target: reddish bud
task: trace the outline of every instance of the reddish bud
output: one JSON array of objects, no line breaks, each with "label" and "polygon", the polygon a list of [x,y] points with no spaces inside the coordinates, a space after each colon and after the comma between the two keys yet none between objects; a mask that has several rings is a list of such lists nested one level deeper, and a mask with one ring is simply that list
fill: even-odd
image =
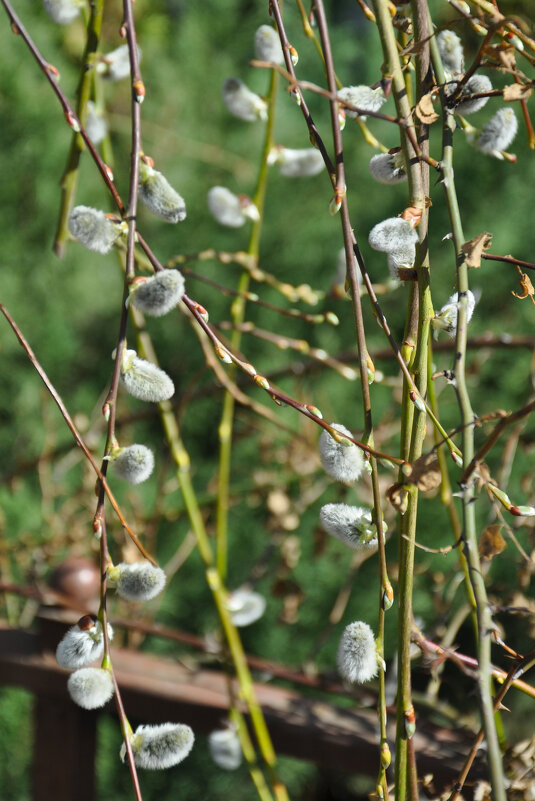
[{"label": "reddish bud", "polygon": [[143,81],[138,80],[133,83],[133,89],[135,96],[136,102],[140,104],[144,101],[145,95],[145,87]]},{"label": "reddish bud", "polygon": [[80,126],[78,121],[72,111],[66,109],[65,114],[65,118],[68,124],[76,133],[80,133]]}]

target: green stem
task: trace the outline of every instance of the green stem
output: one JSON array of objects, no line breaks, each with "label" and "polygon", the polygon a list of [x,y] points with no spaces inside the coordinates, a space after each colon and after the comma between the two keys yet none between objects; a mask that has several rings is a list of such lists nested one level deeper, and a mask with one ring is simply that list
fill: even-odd
[{"label": "green stem", "polygon": [[[191,479],[189,455],[182,441],[178,425],[170,403],[167,401],[159,404],[160,416],[173,458],[177,466],[177,478],[184,500],[191,526],[196,538],[199,551],[204,563],[207,583],[211,590],[227,641],[240,688],[240,697],[247,706],[260,751],[269,771],[275,797],[279,801],[288,801],[287,790],[275,773],[276,757],[261,708],[257,701],[253,683],[239,634],[230,617],[227,602],[228,593],[215,566],[215,561],[213,552]],[[143,328],[143,316],[131,307],[132,316],[138,332],[139,349],[145,357],[157,364],[156,355],[149,335]]]},{"label": "green stem", "polygon": [[[84,149],[83,139],[79,133],[73,133],[67,163],[61,181],[61,200],[57,228],[53,248],[55,253],[61,258],[64,254],[66,244],[69,238],[68,220],[74,201],[78,179],[78,169],[81,155]],[[77,115],[81,122],[85,126],[87,111],[87,104],[90,98],[94,71],[93,67],[95,54],[98,49],[103,17],[104,0],[95,0],[90,3],[91,11],[87,29],[87,40],[82,62],[83,66],[80,76],[77,91]]]},{"label": "green stem", "polygon": [[[454,543],[459,542],[462,532],[461,526],[454,502],[447,464],[446,450],[438,446],[436,451],[441,475],[440,493],[441,501],[448,511],[453,535]],[[470,580],[468,564],[462,549],[458,548],[459,561],[463,572],[466,590],[471,611],[474,627],[477,626],[476,607],[475,598]],[[435,385],[432,379],[432,363],[433,357],[431,339],[430,337],[428,352],[428,399],[434,413],[438,415],[438,404],[435,389]],[[435,445],[439,445],[442,441],[435,429],[433,430]]]},{"label": "green stem", "polygon": [[[491,683],[491,634],[494,628],[479,557],[475,515],[475,484],[471,479],[463,488],[462,496],[464,553],[468,562],[470,581],[477,606],[477,643],[478,665],[477,680],[483,727],[487,744],[487,757],[494,801],[506,801],[503,767],[493,706]],[[466,360],[468,269],[461,247],[465,241],[455,185],[453,165],[453,137],[456,125],[453,112],[444,105],[442,166],[444,191],[451,224],[456,263],[459,304],[454,367],[455,383],[462,427],[463,469],[469,465],[474,455],[474,416],[467,387],[465,371]],[[443,84],[445,76],[435,37],[430,42],[433,65],[438,84]]]},{"label": "green stem", "polygon": [[[417,157],[413,144],[416,138],[404,74],[402,70],[393,26],[387,0],[374,0],[374,8],[385,61],[385,74],[391,78],[397,115],[412,132],[412,137],[407,136],[407,128],[402,128],[401,145],[407,167],[409,195],[408,205],[422,209],[421,238],[425,241],[418,249],[416,264],[418,283],[417,293],[411,292],[404,344],[404,360],[410,362],[412,348],[416,345],[411,365],[414,383],[421,396],[425,395],[427,382],[427,344],[429,324],[432,308],[429,289],[429,269],[426,238],[427,215],[425,211],[425,196],[422,164]],[[399,540],[398,677],[396,744],[396,770],[395,793],[396,801],[405,801],[408,783],[411,791],[416,782],[416,767],[413,758],[409,759],[408,739],[414,734],[414,710],[412,702],[410,647],[412,616],[413,573],[418,499],[418,489],[413,485],[408,491],[407,508],[400,521]],[[416,409],[405,386],[402,411],[402,458],[412,460],[420,457],[425,431],[426,413]]]},{"label": "green stem", "polygon": [[[226,580],[228,551],[228,525],[229,491],[235,400],[233,394],[226,390],[223,402],[223,407],[219,430],[220,451],[219,456],[218,491],[216,517],[216,558],[218,570],[222,579]],[[260,239],[263,217],[268,174],[268,156],[274,143],[273,134],[274,128],[275,106],[279,77],[277,70],[272,70],[268,98],[268,116],[264,144],[256,190],[253,200],[259,212],[259,220],[253,223],[247,254],[256,266],[258,265]],[[231,316],[234,327],[230,341],[233,352],[239,352],[241,343],[242,333],[238,328],[244,321],[246,304],[246,296],[250,283],[250,272],[244,271],[240,278],[237,296],[231,307]],[[236,369],[233,365],[229,371],[231,380],[235,379]]]},{"label": "green stem", "polygon": [[[370,360],[367,348],[354,251],[356,244],[350,221],[346,190],[342,140],[337,105],[336,101],[331,101],[330,106],[335,158],[337,168],[335,190],[342,189],[340,215],[345,248],[348,280],[351,290],[360,375],[364,417],[364,433],[363,438],[369,446],[374,444],[372,409],[368,373]],[[379,767],[376,790],[379,797],[388,801],[388,783],[386,774],[391,758],[387,737],[387,716],[384,661],[384,632],[385,612],[392,605],[393,594],[387,571],[382,509],[377,466],[377,460],[372,456],[370,460],[374,505],[374,517],[377,530],[380,579],[377,652],[380,663],[379,680],[378,714],[380,730],[380,752]],[[336,76],[324,7],[322,0],[316,0],[315,14],[319,28],[327,80],[330,92],[334,94],[336,90]]]}]

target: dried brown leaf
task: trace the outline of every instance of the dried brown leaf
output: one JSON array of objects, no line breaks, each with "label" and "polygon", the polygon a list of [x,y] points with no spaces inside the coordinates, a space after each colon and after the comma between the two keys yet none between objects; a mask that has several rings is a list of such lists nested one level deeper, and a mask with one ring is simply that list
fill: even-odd
[{"label": "dried brown leaf", "polygon": [[408,492],[403,483],[396,483],[389,487],[386,493],[387,499],[396,510],[402,514],[404,514],[407,508],[408,502]]},{"label": "dried brown leaf", "polygon": [[511,294],[519,299],[523,299],[527,297],[531,297],[532,302],[535,295],[535,290],[532,284],[530,279],[527,274],[521,272],[518,267],[520,274],[521,293],[518,293],[512,290]]},{"label": "dried brown leaf", "polygon": [[505,86],[503,90],[504,102],[512,102],[518,100],[527,100],[531,95],[533,91],[533,87],[523,84],[514,83],[510,85]]},{"label": "dried brown leaf", "polygon": [[506,542],[501,534],[502,524],[492,524],[485,528],[481,534],[479,540],[479,554],[481,559],[488,560],[490,561],[493,557],[501,553],[506,547]]},{"label": "dried brown leaf", "polygon": [[492,241],[492,234],[488,232],[484,232],[471,240],[464,243],[461,247],[461,251],[466,256],[465,260],[468,268],[479,268],[481,264],[482,253],[490,248]]},{"label": "dried brown leaf", "polygon": [[439,114],[434,109],[432,99],[433,101],[434,91],[424,94],[416,106],[415,112],[420,121],[428,125],[433,123],[439,119]]},{"label": "dried brown leaf", "polygon": [[437,488],[441,482],[441,474],[438,459],[436,453],[432,452],[423,455],[411,465],[411,471],[406,482],[416,485],[420,491],[425,492]]},{"label": "dried brown leaf", "polygon": [[515,47],[509,44],[503,43],[495,46],[489,45],[485,48],[485,55],[489,58],[493,59],[504,67],[509,70],[513,70],[516,68]]}]

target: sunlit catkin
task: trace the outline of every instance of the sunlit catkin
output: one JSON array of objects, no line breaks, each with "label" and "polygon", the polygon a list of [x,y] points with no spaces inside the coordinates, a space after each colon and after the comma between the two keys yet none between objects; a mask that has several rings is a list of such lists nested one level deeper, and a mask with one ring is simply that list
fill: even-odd
[{"label": "sunlit catkin", "polygon": [[103,211],[90,207],[80,205],[73,208],[68,219],[68,226],[71,233],[83,246],[94,252],[105,254],[109,252],[120,235],[119,227],[106,217]]},{"label": "sunlit catkin", "polygon": [[177,269],[162,270],[153,276],[135,284],[130,290],[130,303],[147,315],[159,317],[168,313],[176,306],[183,296],[185,289],[184,277]]},{"label": "sunlit catkin", "polygon": [[225,105],[229,112],[240,119],[251,122],[261,119],[265,121],[267,118],[267,104],[265,100],[253,92],[239,79],[231,77],[224,82],[222,90],[222,98]]},{"label": "sunlit catkin", "polygon": [[73,21],[79,14],[82,4],[79,0],[43,0],[43,5],[46,12],[51,18],[55,22],[60,25],[66,25]]},{"label": "sunlit catkin", "polygon": [[[102,626],[94,614],[82,616],[77,624],[68,630],[58,645],[56,651],[56,661],[60,667],[72,670],[83,667],[102,657],[104,650],[104,638]],[[112,627],[108,624],[108,636],[110,640],[114,637]]]},{"label": "sunlit catkin", "polygon": [[518,128],[518,124],[514,109],[507,107],[499,110],[484,126],[475,143],[477,148],[484,153],[502,159],[502,151],[506,150],[515,138]]},{"label": "sunlit catkin", "polygon": [[[165,723],[158,725],[140,725],[130,736],[130,742],[132,749],[135,763],[138,767],[151,770],[166,769],[182,762],[189,755],[194,743],[194,734],[191,728],[184,724]],[[126,747],[123,742],[120,752],[120,757],[123,762],[126,755]]]},{"label": "sunlit catkin", "polygon": [[208,742],[210,754],[213,760],[217,766],[225,770],[231,771],[239,768],[242,762],[242,750],[238,735],[234,729],[229,727],[225,729],[212,731],[208,737]]},{"label": "sunlit catkin", "polygon": [[345,102],[359,109],[359,112],[350,109],[345,106],[345,114],[351,118],[356,118],[360,116],[362,120],[366,120],[366,112],[378,112],[386,100],[383,90],[381,88],[373,89],[365,85],[352,86],[344,87],[338,91],[338,98]]},{"label": "sunlit catkin", "polygon": [[316,175],[324,169],[324,162],[320,151],[314,148],[296,149],[287,148],[282,146],[275,146],[271,151],[268,158],[268,164],[278,164],[280,169],[280,174],[287,177],[307,177]]},{"label": "sunlit catkin", "polygon": [[245,627],[252,624],[262,617],[266,608],[266,599],[260,594],[246,587],[243,587],[229,594],[227,600],[227,604],[233,624],[237,627]]},{"label": "sunlit catkin", "polygon": [[364,468],[364,457],[360,448],[347,439],[352,437],[351,432],[341,424],[332,423],[331,427],[341,434],[345,441],[341,443],[336,441],[328,431],[323,430],[319,439],[319,450],[322,466],[329,475],[336,480],[348,483],[356,481],[360,476]]},{"label": "sunlit catkin", "polygon": [[127,392],[138,399],[150,402],[160,402],[170,399],[173,395],[175,390],[173,382],[165,372],[152,363],[138,357],[136,350],[125,349],[122,360],[120,375],[120,379]]},{"label": "sunlit catkin", "polygon": [[455,110],[459,113],[465,115],[469,115],[475,113],[483,108],[489,100],[489,97],[471,99],[469,96],[488,92],[492,90],[492,84],[489,78],[485,75],[479,75],[475,74],[467,82],[461,93],[460,100]]},{"label": "sunlit catkin", "polygon": [[[100,60],[96,63],[96,71],[105,78],[111,81],[118,81],[126,78],[130,76],[130,57],[128,45],[124,44],[114,50],[100,56]],[[138,61],[141,61],[142,52],[138,46],[137,49]]]},{"label": "sunlit catkin", "polygon": [[114,693],[114,686],[111,674],[107,669],[86,667],[75,671],[68,680],[67,687],[72,700],[79,706],[85,709],[94,709],[102,707],[110,700]]},{"label": "sunlit catkin", "polygon": [[250,198],[244,195],[236,195],[226,188],[221,186],[215,186],[210,189],[208,193],[207,200],[209,209],[214,218],[222,225],[229,227],[236,228],[243,226],[248,219],[255,221],[259,221],[259,213],[257,208]]},{"label": "sunlit catkin", "polygon": [[149,448],[141,444],[135,444],[122,448],[118,448],[111,452],[109,459],[116,474],[122,479],[134,485],[139,484],[147,480],[153,472],[154,466],[154,454]]},{"label": "sunlit catkin", "polygon": [[337,663],[340,674],[346,681],[352,684],[360,684],[368,681],[377,675],[378,669],[376,646],[374,634],[369,625],[361,621],[357,621],[348,625],[343,632],[339,645],[337,655]]},{"label": "sunlit catkin", "polygon": [[[371,511],[366,508],[352,506],[341,503],[339,504],[325,504],[320,511],[320,523],[326,532],[354,550],[376,550],[378,543],[376,526],[372,521]],[[382,527],[386,530],[384,522]]]},{"label": "sunlit catkin", "polygon": [[184,199],[169,183],[162,173],[143,161],[141,161],[139,171],[139,196],[145,206],[154,214],[165,221],[171,223],[177,223],[183,221],[186,217],[186,207]]},{"label": "sunlit catkin", "polygon": [[278,64],[284,64],[284,57],[278,34],[271,26],[264,24],[259,27],[255,34],[254,42],[255,58],[258,60],[272,62]]},{"label": "sunlit catkin", "polygon": [[369,244],[373,249],[387,253],[389,268],[393,277],[398,277],[399,268],[413,267],[416,255],[415,245],[418,241],[418,235],[411,223],[399,217],[386,219],[374,226],[369,235]]},{"label": "sunlit catkin", "polygon": [[380,183],[391,185],[403,182],[407,180],[407,174],[404,167],[403,154],[400,152],[393,154],[387,153],[374,155],[368,164],[369,170],[373,178]]},{"label": "sunlit catkin", "polygon": [[[455,292],[448,301],[440,310],[430,322],[436,331],[443,330],[452,337],[454,337],[457,329],[459,305],[460,301],[460,293]],[[466,291],[466,322],[469,323],[472,317],[476,303],[474,294],[469,290]]]},{"label": "sunlit catkin", "polygon": [[85,125],[86,132],[94,145],[100,144],[107,134],[108,128],[107,122],[104,115],[91,100],[87,102],[87,115]]},{"label": "sunlit catkin", "polygon": [[146,561],[133,563],[122,563],[107,568],[107,577],[110,583],[115,586],[117,593],[127,600],[134,602],[143,602],[151,600],[163,590],[166,580],[165,572],[159,567]]},{"label": "sunlit catkin", "polygon": [[463,72],[464,68],[464,60],[463,49],[461,41],[457,34],[450,30],[444,30],[439,33],[436,38],[439,51],[444,68],[449,74],[458,74]]}]

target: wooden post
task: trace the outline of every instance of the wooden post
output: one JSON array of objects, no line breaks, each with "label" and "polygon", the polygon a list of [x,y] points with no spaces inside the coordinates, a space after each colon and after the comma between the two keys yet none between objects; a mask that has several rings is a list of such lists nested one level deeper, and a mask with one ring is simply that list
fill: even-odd
[{"label": "wooden post", "polygon": [[64,699],[40,694],[35,698],[34,715],[35,734],[33,755],[32,796],[33,801],[94,801],[95,793],[95,769],[96,725],[98,713],[85,711],[75,705],[68,697]]}]

